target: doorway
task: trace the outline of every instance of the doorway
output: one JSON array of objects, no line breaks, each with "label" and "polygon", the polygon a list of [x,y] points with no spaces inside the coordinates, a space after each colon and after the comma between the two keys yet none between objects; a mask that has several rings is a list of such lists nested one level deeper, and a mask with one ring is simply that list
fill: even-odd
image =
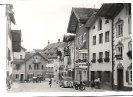
[{"label": "doorway", "polygon": [[20,81],[23,81],[24,79],[24,74],[20,74]]},{"label": "doorway", "polygon": [[121,90],[119,91],[123,90],[123,69],[117,69],[117,80],[118,86],[118,90]]}]

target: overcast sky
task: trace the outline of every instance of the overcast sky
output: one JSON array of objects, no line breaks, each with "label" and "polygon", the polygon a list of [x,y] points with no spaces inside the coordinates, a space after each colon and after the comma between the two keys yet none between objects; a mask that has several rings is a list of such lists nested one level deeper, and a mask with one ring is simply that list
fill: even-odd
[{"label": "overcast sky", "polygon": [[22,39],[23,41],[21,45],[29,51],[29,50],[36,49],[42,49],[48,44],[48,40],[51,42],[49,43],[53,43],[58,41],[58,39],[62,40],[64,34],[67,34],[67,28],[69,20],[72,7],[81,7],[92,8],[94,5],[95,4],[95,8],[100,8],[102,3],[89,3],[88,0],[80,0],[80,2],[76,2],[75,0],[71,0],[71,2],[68,0],[59,0],[61,1],[53,0],[10,0],[10,3],[13,4],[14,8],[13,10],[15,14],[15,18],[17,26],[16,28],[20,28],[22,31]]}]

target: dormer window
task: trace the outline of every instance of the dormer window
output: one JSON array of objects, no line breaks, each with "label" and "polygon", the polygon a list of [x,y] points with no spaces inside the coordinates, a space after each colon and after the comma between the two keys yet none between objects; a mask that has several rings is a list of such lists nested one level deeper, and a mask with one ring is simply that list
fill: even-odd
[{"label": "dormer window", "polygon": [[102,30],[102,19],[100,18],[98,22],[98,31],[101,30]]},{"label": "dormer window", "polygon": [[123,20],[121,20],[120,17],[116,23],[116,37],[120,37],[123,36]]},{"label": "dormer window", "polygon": [[105,22],[105,24],[109,23],[109,22],[108,18]]}]

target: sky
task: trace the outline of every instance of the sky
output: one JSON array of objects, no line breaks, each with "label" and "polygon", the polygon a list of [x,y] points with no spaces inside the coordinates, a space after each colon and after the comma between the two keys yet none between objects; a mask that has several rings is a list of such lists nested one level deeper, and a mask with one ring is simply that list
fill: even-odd
[{"label": "sky", "polygon": [[13,4],[14,8],[13,10],[15,15],[16,25],[12,25],[12,28],[21,29],[22,37],[23,42],[22,40],[21,46],[22,46],[28,50],[26,51],[30,51],[34,49],[43,49],[48,44],[48,40],[52,43],[58,42],[58,38],[59,39],[62,41],[64,35],[68,34],[67,31],[68,24],[72,8],[73,7],[89,8],[93,8],[95,4],[95,8],[100,8],[102,3],[90,3],[89,4],[88,0],[80,0],[80,2],[78,2],[74,0],[68,1],[70,0],[10,0],[10,3]]}]

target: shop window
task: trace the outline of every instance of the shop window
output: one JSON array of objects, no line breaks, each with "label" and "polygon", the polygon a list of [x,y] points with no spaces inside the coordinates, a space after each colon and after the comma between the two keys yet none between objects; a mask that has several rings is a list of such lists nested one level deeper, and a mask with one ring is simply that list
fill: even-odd
[{"label": "shop window", "polygon": [[100,34],[99,35],[99,43],[103,43],[103,33],[102,33]]},{"label": "shop window", "polygon": [[19,74],[16,74],[16,79],[19,79]]},{"label": "shop window", "polygon": [[101,76],[102,72],[100,71],[96,72],[98,73],[97,77],[100,78],[100,83],[101,81],[102,74]]},{"label": "shop window", "polygon": [[91,71],[91,81],[94,81],[95,79],[95,71]]},{"label": "shop window", "polygon": [[101,30],[102,30],[102,19],[100,18],[98,22],[98,31]]},{"label": "shop window", "polygon": [[93,36],[93,45],[96,45],[96,36]]},{"label": "shop window", "polygon": [[105,42],[109,42],[109,31],[108,31],[106,32],[105,33]]}]

